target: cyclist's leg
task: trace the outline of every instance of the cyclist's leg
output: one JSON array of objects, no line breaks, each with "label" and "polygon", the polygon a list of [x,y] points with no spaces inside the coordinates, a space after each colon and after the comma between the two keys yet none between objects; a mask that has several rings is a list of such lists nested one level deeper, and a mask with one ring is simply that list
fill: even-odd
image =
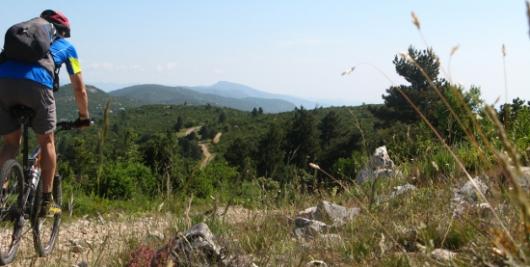
[{"label": "cyclist's leg", "polygon": [[56,116],[55,101],[52,90],[38,83],[26,80],[19,82],[24,84],[23,89],[18,90],[20,100],[23,104],[29,107],[35,112],[31,123],[31,127],[37,135],[37,141],[41,148],[40,162],[41,172],[41,178],[43,181],[43,193],[49,193],[52,189],[52,185],[56,167],[56,157],[54,141],[54,132],[56,121]]},{"label": "cyclist's leg", "polygon": [[53,132],[46,134],[40,134],[36,137],[41,148],[41,156],[40,160],[41,170],[41,179],[43,179],[43,193],[48,193],[52,192],[53,179],[55,174],[56,168],[56,154],[54,140],[54,136]]},{"label": "cyclist's leg", "polygon": [[54,137],[54,132],[56,125],[56,112],[55,101],[52,90],[35,83],[33,83],[32,90],[26,94],[31,94],[31,97],[28,97],[28,105],[35,111],[35,115],[32,121],[32,127],[37,135],[37,140],[41,148],[40,161],[42,185],[42,206],[38,217],[52,216],[61,212],[60,207],[53,200],[52,196],[54,175],[56,171],[56,157]]},{"label": "cyclist's leg", "polygon": [[16,81],[11,79],[0,79],[0,135],[3,136],[3,142],[4,144],[0,152],[0,165],[1,167],[6,160],[15,158],[19,147],[21,134],[20,127],[14,118],[12,118],[9,111],[10,107],[17,103],[16,96],[12,92],[17,90],[18,86]]},{"label": "cyclist's leg", "polygon": [[21,137],[21,133],[20,129],[3,136],[3,144],[2,148],[0,152],[0,166],[3,166],[3,163],[8,160],[11,159],[15,158],[18,151]]}]

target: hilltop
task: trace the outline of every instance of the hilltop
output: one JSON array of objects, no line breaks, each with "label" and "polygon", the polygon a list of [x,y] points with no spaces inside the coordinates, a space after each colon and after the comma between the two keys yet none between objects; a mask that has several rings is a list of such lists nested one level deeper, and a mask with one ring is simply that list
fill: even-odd
[{"label": "hilltop", "polygon": [[274,113],[293,110],[295,105],[284,100],[254,97],[240,97],[236,98],[228,96],[224,96],[217,94],[203,93],[184,87],[173,87],[151,84],[145,84],[128,87],[110,92],[111,96],[121,97],[126,98],[134,102],[138,105],[161,104],[166,104],[181,105],[185,104],[192,105],[210,105],[224,107],[228,107],[245,111],[250,111],[255,108],[261,107],[265,112]]}]

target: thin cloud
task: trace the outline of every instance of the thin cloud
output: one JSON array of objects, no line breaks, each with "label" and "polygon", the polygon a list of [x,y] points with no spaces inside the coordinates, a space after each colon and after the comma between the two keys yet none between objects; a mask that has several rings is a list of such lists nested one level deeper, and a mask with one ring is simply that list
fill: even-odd
[{"label": "thin cloud", "polygon": [[109,62],[103,62],[99,63],[97,62],[95,63],[91,63],[86,65],[85,69],[95,71],[116,72],[140,71],[142,71],[146,70],[140,65],[138,64],[129,65],[125,64],[116,64]]},{"label": "thin cloud", "polygon": [[177,63],[173,62],[168,62],[166,63],[157,65],[155,68],[158,72],[162,72],[169,71],[176,69],[177,65]]}]

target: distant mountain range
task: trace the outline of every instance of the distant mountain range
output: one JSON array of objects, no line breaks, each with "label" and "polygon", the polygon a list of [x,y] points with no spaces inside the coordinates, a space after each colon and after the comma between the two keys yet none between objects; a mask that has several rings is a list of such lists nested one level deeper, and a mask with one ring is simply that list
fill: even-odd
[{"label": "distant mountain range", "polygon": [[265,112],[274,113],[294,110],[295,106],[293,103],[280,99],[255,97],[251,95],[247,95],[235,98],[230,96],[235,93],[223,94],[221,90],[217,93],[205,90],[202,92],[191,87],[174,87],[150,84],[137,85],[113,91],[108,94],[114,97],[119,97],[125,99],[138,105],[161,104],[169,104],[180,105],[184,104],[197,105],[205,105],[209,104],[215,106],[228,107],[245,111],[251,111],[252,109],[261,107]]},{"label": "distant mountain range", "polygon": [[[111,99],[111,112],[130,107],[137,106],[137,104],[125,98],[116,98],[112,97],[107,93],[93,86],[88,85],[86,88],[89,100],[89,110],[92,117],[100,117],[103,113],[106,103]],[[73,91],[70,84],[63,86],[54,94],[56,102],[57,113],[57,117],[59,121],[76,119],[78,115],[78,110]]]},{"label": "distant mountain range", "polygon": [[220,81],[210,86],[202,86],[188,87],[189,89],[203,93],[212,94],[221,96],[234,98],[241,99],[249,97],[271,99],[279,99],[287,101],[294,104],[296,106],[302,106],[309,109],[313,108],[318,105],[323,105],[316,102],[296,97],[286,95],[278,94],[274,94],[258,90],[248,86],[236,83],[229,82],[225,81]]},{"label": "distant mountain range", "polygon": [[[286,95],[268,93],[240,84],[223,81],[221,81],[209,86],[194,86],[190,87],[180,86],[167,86],[152,84],[135,85],[107,92],[96,87],[92,86],[87,86],[91,114],[95,116],[101,115],[107,101],[112,98],[111,111],[113,112],[122,109],[146,105],[160,104],[181,105],[185,104],[190,105],[208,105],[233,108],[244,111],[251,111],[252,109],[261,107],[265,113],[275,113],[292,111],[296,106],[302,106],[308,109],[312,109],[316,106],[330,106],[325,104]],[[56,94],[57,108],[59,119],[74,119],[77,115],[77,108],[70,84],[66,85]]]},{"label": "distant mountain range", "polygon": [[[351,101],[346,101],[338,99],[319,99],[317,100],[281,94],[268,93],[262,90],[259,90],[246,85],[225,81],[220,81],[212,85],[206,86],[175,86],[178,87],[193,90],[201,93],[210,94],[239,99],[247,97],[271,99],[280,99],[292,103],[296,106],[302,106],[308,109],[311,109],[317,106],[336,106],[360,104],[361,103],[351,103]],[[95,86],[107,92],[109,92],[134,85],[129,84],[102,83],[96,83]]]}]

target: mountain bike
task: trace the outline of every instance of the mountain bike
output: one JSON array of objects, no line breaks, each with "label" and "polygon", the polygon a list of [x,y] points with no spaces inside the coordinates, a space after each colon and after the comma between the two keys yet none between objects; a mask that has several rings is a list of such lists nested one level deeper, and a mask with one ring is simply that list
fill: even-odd
[{"label": "mountain bike", "polygon": [[[32,230],[34,247],[38,255],[42,257],[51,253],[58,237],[61,218],[61,214],[56,214],[53,218],[39,217],[43,194],[42,190],[43,182],[40,178],[40,146],[36,147],[31,154],[28,154],[28,144],[29,140],[28,129],[34,113],[31,109],[23,106],[16,106],[10,110],[13,117],[17,119],[22,129],[22,166],[14,159],[9,160],[4,163],[0,172],[0,265],[8,264],[14,260],[23,236],[27,231]],[[62,205],[61,179],[60,175],[55,175],[52,192],[53,198],[56,203]],[[59,122],[56,132],[78,128],[75,122]],[[31,223],[31,228],[25,231],[24,227],[28,219]]]}]

